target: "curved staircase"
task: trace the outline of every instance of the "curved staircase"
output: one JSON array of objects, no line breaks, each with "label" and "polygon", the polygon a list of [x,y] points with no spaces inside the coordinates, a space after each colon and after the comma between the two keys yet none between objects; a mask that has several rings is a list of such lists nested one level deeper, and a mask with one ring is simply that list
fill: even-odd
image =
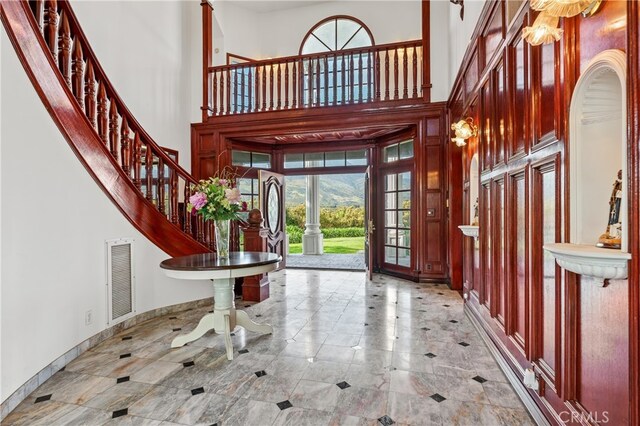
[{"label": "curved staircase", "polygon": [[191,194],[191,184],[196,183],[195,179],[172,159],[144,130],[128,109],[108,79],[79,24],[68,1],[10,1],[0,2],[0,16],[20,60],[40,98],[68,143],[91,176],[134,227],[171,257],[212,251],[214,247],[214,234],[212,224],[203,222],[201,216],[193,217],[186,212],[186,202]]}]

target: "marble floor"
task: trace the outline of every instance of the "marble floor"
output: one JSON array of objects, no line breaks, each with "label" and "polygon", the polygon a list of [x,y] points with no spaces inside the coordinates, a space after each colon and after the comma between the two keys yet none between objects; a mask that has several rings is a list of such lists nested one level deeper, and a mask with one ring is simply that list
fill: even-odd
[{"label": "marble floor", "polygon": [[314,255],[288,254],[286,260],[288,268],[317,269],[345,270],[354,271],[361,271],[365,270],[364,252],[352,254],[332,254]]},{"label": "marble floor", "polygon": [[362,272],[287,270],[271,274],[271,296],[267,301],[250,306],[238,300],[238,308],[245,309],[254,320],[274,325],[274,335],[257,335],[238,328],[233,335],[234,361],[226,361],[223,338],[212,332],[182,348],[169,349],[173,338],[192,329],[207,309],[194,309],[157,318],[129,329],[84,353],[37,389],[3,421],[2,425],[296,425],[533,425],[525,409],[463,311],[461,296],[444,285],[418,284],[378,275],[369,283]]}]

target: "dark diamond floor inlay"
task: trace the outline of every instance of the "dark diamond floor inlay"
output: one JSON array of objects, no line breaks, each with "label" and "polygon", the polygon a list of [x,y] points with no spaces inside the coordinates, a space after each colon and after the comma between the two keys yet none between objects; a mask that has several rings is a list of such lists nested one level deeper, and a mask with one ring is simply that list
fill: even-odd
[{"label": "dark diamond floor inlay", "polygon": [[47,401],[51,399],[52,395],[53,394],[47,394],[49,395],[45,395],[37,397],[34,403],[38,403]]},{"label": "dark diamond floor inlay", "polygon": [[125,354],[121,354],[119,358],[122,359],[126,358],[131,357],[131,353],[127,353]]},{"label": "dark diamond floor inlay", "polygon": [[438,355],[436,355],[430,352],[428,353],[426,353],[425,356],[427,356],[429,358],[434,358]]},{"label": "dark diamond floor inlay", "polygon": [[122,340],[122,341],[131,340],[132,338],[132,336],[125,336],[127,337],[123,337]]},{"label": "dark diamond floor inlay", "polygon": [[392,418],[387,415],[384,416],[379,418],[378,417],[378,421],[381,425],[385,426],[389,426],[395,424],[395,423],[392,419]]},{"label": "dark diamond floor inlay", "polygon": [[250,351],[246,349],[242,349],[238,351],[241,354],[245,354],[249,352]]},{"label": "dark diamond floor inlay", "polygon": [[183,362],[183,367],[190,367],[195,365],[194,361]]},{"label": "dark diamond floor inlay", "polygon": [[422,327],[421,330],[426,331],[430,331],[430,328],[426,327]]},{"label": "dark diamond floor inlay", "polygon": [[422,297],[417,297],[417,299],[421,300],[424,298]]},{"label": "dark diamond floor inlay", "polygon": [[191,394],[194,395],[194,396],[205,392],[203,387],[199,387],[191,390]]},{"label": "dark diamond floor inlay", "polygon": [[113,418],[115,418],[127,415],[128,413],[128,408],[123,409],[114,411],[113,410],[112,417]]},{"label": "dark diamond floor inlay", "polygon": [[369,306],[369,309],[375,309],[375,307],[371,306]]},{"label": "dark diamond floor inlay", "polygon": [[481,383],[487,382],[487,379],[486,379],[481,376],[476,376],[472,378],[473,380],[478,381],[476,382],[483,384]]},{"label": "dark diamond floor inlay", "polygon": [[449,307],[451,306],[447,304],[443,304],[444,307]]},{"label": "dark diamond floor inlay", "polygon": [[441,395],[437,393],[430,396],[430,398],[431,398],[437,402],[439,403],[447,399]]},{"label": "dark diamond floor inlay", "polygon": [[181,331],[183,329],[179,328],[173,328],[173,330],[172,328],[173,332]]},{"label": "dark diamond floor inlay", "polygon": [[177,319],[177,317],[175,316],[173,316],[168,319],[173,320]]},{"label": "dark diamond floor inlay", "polygon": [[337,386],[341,389],[345,389],[352,386],[345,381],[341,381],[343,382],[337,383]]},{"label": "dark diamond floor inlay", "polygon": [[277,406],[281,409],[279,410],[284,410],[293,407],[293,406],[289,400],[287,400],[277,403]]},{"label": "dark diamond floor inlay", "polygon": [[259,371],[258,371],[254,373],[257,377],[261,377],[267,375],[267,373],[263,370]]},{"label": "dark diamond floor inlay", "polygon": [[130,376],[125,376],[117,378],[117,384],[127,382],[130,380]]},{"label": "dark diamond floor inlay", "polygon": [[458,321],[456,320],[451,320],[448,322],[453,323],[458,323]]},{"label": "dark diamond floor inlay", "polygon": [[464,347],[466,347],[470,346],[470,344],[466,342],[461,342],[458,344]]}]

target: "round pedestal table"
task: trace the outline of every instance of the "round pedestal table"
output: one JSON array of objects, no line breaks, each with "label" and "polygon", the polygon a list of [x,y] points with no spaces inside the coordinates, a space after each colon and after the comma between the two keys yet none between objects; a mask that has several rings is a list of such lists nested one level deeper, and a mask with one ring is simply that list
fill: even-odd
[{"label": "round pedestal table", "polygon": [[194,330],[187,334],[176,337],[171,344],[172,348],[180,347],[201,337],[209,330],[213,330],[217,333],[224,335],[226,351],[228,360],[233,360],[233,349],[230,333],[238,326],[242,326],[247,330],[263,334],[270,334],[274,331],[269,324],[259,324],[252,321],[245,311],[236,311],[234,290],[235,278],[267,273],[277,269],[282,257],[276,254],[261,252],[231,252],[228,259],[219,259],[214,253],[199,254],[172,258],[161,262],[160,266],[168,277],[179,279],[190,280],[210,279],[213,283],[214,291],[214,311],[204,316]]}]

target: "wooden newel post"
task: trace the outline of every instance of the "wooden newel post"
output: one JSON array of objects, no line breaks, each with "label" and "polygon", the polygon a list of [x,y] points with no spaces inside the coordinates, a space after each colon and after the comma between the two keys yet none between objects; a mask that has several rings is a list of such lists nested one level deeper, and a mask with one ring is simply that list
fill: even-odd
[{"label": "wooden newel post", "polygon": [[212,111],[211,92],[211,79],[209,73],[209,69],[213,64],[213,7],[208,0],[201,0],[202,12],[202,27],[203,41],[202,45],[203,51],[203,77],[203,98],[201,110],[202,110],[202,119],[204,123],[209,117],[210,111]]},{"label": "wooden newel post", "polygon": [[[244,250],[250,252],[267,252],[267,243],[268,229],[263,226],[263,219],[261,211],[257,209],[253,209],[249,214],[248,221],[249,225],[243,228],[244,236]],[[266,300],[269,296],[269,280],[267,274],[258,274],[260,275],[249,276],[245,277],[242,287],[242,292],[243,300],[259,302]]]}]

